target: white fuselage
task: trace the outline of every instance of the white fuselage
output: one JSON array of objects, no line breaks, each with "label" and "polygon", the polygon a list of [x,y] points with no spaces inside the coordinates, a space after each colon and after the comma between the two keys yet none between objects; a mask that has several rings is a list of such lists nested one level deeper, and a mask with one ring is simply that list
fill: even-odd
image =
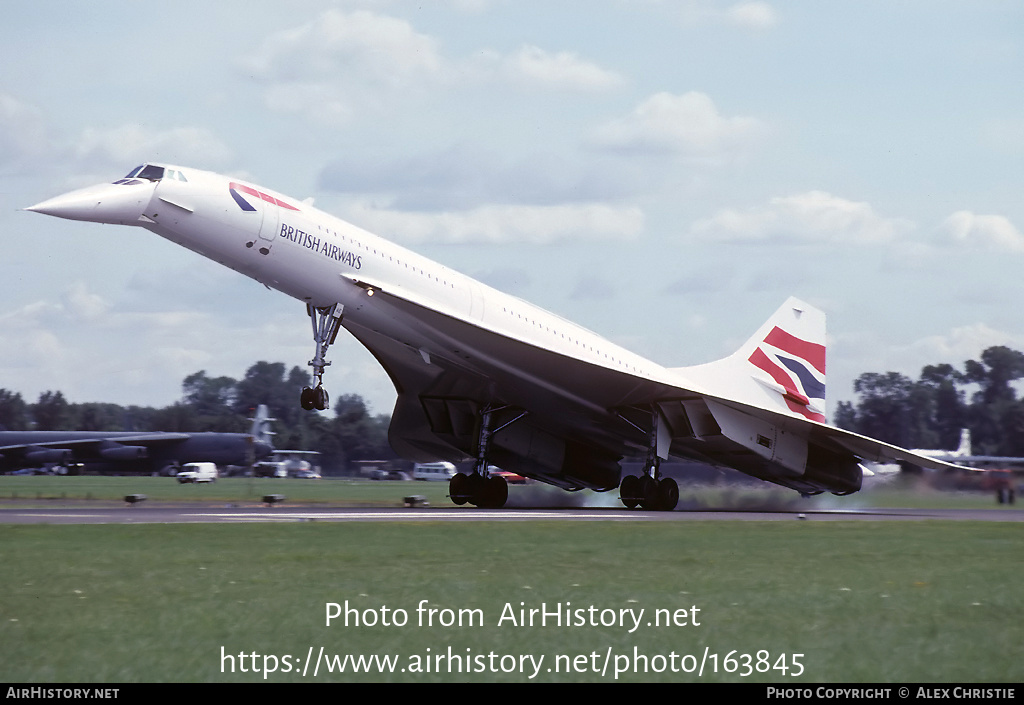
[{"label": "white fuselage", "polygon": [[[445,341],[409,321],[394,320],[390,312],[375,305],[370,291],[376,287],[495,333],[586,362],[640,376],[679,383],[678,375],[554,314],[492,288],[320,210],[264,188],[207,172],[187,169],[188,182],[166,179],[157,183],[142,225],[147,229],[313,306],[344,305],[345,321],[371,328],[428,354],[451,354],[450,345],[461,347],[466,341]],[[231,184],[251,190],[238,193],[255,210],[245,211],[228,195]]]}]

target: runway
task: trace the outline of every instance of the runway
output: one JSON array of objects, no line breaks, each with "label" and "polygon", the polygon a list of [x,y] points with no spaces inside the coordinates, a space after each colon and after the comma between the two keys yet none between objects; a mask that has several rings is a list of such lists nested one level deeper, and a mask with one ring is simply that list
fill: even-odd
[{"label": "runway", "polygon": [[90,506],[83,503],[75,506],[17,508],[7,505],[0,508],[0,524],[115,524],[352,522],[463,522],[474,521],[497,522],[546,521],[653,522],[676,521],[923,521],[929,520],[1024,522],[1024,509],[893,509],[814,510],[808,511],[692,511],[654,512],[602,508],[485,510],[462,507],[434,508],[350,508],[270,507],[259,505],[217,506]]}]

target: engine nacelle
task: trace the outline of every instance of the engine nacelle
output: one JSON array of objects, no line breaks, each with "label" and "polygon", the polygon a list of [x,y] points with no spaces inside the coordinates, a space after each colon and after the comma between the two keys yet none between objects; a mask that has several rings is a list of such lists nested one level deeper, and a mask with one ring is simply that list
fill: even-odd
[{"label": "engine nacelle", "polygon": [[862,482],[863,472],[857,460],[847,455],[833,452],[812,443],[809,447],[807,463],[804,475],[805,480],[831,492],[842,495],[860,491]]},{"label": "engine nacelle", "polygon": [[620,457],[593,447],[565,440],[526,423],[517,423],[494,435],[489,456],[500,467],[526,476],[541,477],[546,481],[564,488],[575,488],[584,487],[600,491],[611,490],[618,486],[621,470],[618,462]]},{"label": "engine nacelle", "polygon": [[107,460],[122,461],[139,460],[148,458],[148,448],[141,446],[124,445],[116,443],[110,442],[102,445],[99,451],[101,457]]},{"label": "engine nacelle", "polygon": [[608,491],[618,487],[621,475],[620,456],[613,455],[593,447],[575,443],[567,443],[562,473],[566,476],[574,480],[580,485],[599,491]]},{"label": "engine nacelle", "polygon": [[46,464],[44,463],[65,464],[70,462],[73,456],[73,451],[69,449],[41,448],[36,447],[27,450],[24,456],[25,460],[33,463]]}]

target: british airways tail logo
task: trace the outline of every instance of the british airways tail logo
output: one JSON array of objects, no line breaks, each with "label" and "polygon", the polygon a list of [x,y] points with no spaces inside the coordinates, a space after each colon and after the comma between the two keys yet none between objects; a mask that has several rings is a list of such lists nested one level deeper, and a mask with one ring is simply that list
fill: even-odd
[{"label": "british airways tail logo", "polygon": [[825,346],[800,339],[775,326],[748,359],[751,364],[767,373],[782,388],[781,392],[790,409],[812,420],[825,422],[825,369],[826,351]]},{"label": "british airways tail logo", "polygon": [[294,211],[298,211],[299,209],[287,203],[246,185],[234,182],[229,183],[229,192],[234,200],[242,210],[252,212],[258,210],[241,195],[241,192],[263,201],[274,204],[282,208]]}]

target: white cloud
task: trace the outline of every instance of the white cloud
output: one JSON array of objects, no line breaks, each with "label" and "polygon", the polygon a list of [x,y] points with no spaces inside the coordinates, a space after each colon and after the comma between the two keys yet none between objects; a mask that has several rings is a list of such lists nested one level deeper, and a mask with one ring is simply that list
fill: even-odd
[{"label": "white cloud", "polygon": [[758,0],[744,1],[727,6],[720,0],[671,0],[667,5],[674,9],[685,26],[696,26],[714,24],[734,25],[745,29],[764,30],[774,28],[779,22],[778,14],[771,4]]},{"label": "white cloud", "polygon": [[409,23],[397,18],[364,11],[346,12],[331,8],[312,22],[271,35],[259,50],[244,63],[260,77],[270,81],[287,82],[300,81],[311,76],[319,76],[327,80],[355,75],[358,79],[380,81],[393,86],[401,86],[419,78],[437,73],[443,65],[434,39],[415,31]]},{"label": "white cloud", "polygon": [[951,242],[970,246],[1014,252],[1024,252],[1024,235],[1007,218],[997,215],[980,215],[967,211],[959,211],[949,216],[942,224],[941,230]]},{"label": "white cloud", "polygon": [[480,13],[487,9],[490,4],[490,0],[450,0],[453,7],[458,10],[469,13]]},{"label": "white cloud", "polygon": [[730,21],[741,26],[756,29],[770,29],[778,24],[778,16],[773,7],[765,2],[754,1],[739,3],[725,10],[725,17]]},{"label": "white cloud", "polygon": [[359,110],[376,109],[432,88],[449,87],[466,82],[510,81],[522,86],[569,91],[603,91],[625,84],[624,77],[568,51],[552,52],[529,44],[508,55],[483,47],[464,60],[444,56],[435,37],[417,31],[407,20],[363,10],[349,12],[330,8],[314,21],[270,35],[256,51],[239,61],[240,67],[265,86],[264,100],[271,110],[300,113],[309,119],[326,125],[347,121]]},{"label": "white cloud", "polygon": [[331,8],[311,22],[270,35],[255,52],[240,62],[242,68],[267,87],[264,99],[271,109],[287,112],[302,112],[314,120],[327,123],[347,119],[357,106],[368,102],[376,104],[388,93],[396,94],[442,79],[450,69],[440,55],[434,38],[418,32],[406,20],[362,10],[350,12]]},{"label": "white cloud", "polygon": [[[355,113],[355,105],[351,95],[334,86],[323,83],[293,81],[295,82],[272,83],[265,90],[264,101],[269,108],[287,114],[297,114],[321,125],[335,125],[347,123]],[[309,106],[316,106],[314,110],[309,110]]]},{"label": "white cloud", "polygon": [[985,121],[982,127],[982,138],[989,147],[1000,154],[1024,152],[1024,118],[992,118]]},{"label": "white cloud", "polygon": [[56,325],[63,329],[77,325],[84,319],[92,321],[100,317],[110,306],[100,295],[90,292],[86,283],[80,281],[71,284],[59,293],[59,302],[42,300],[28,303],[0,315],[0,327],[7,331],[25,331],[52,325]]},{"label": "white cloud", "polygon": [[965,360],[979,358],[982,352],[990,347],[1003,345],[1016,349],[1024,349],[1024,336],[993,329],[982,322],[971,325],[957,327],[942,335],[929,336],[913,342],[910,346],[910,352],[924,360],[931,360],[921,365],[945,362],[958,366]]},{"label": "white cloud", "polygon": [[630,207],[617,208],[602,204],[558,205],[551,206],[487,205],[469,210],[437,213],[413,212],[377,209],[363,204],[355,206],[348,218],[390,239],[410,243],[467,243],[471,242],[496,243],[518,242],[541,243],[569,240],[632,240],[639,236],[644,226],[644,217],[640,208]]},{"label": "white cloud", "polygon": [[[982,352],[990,347],[1003,345],[1018,350],[1024,349],[1024,334],[995,330],[982,322],[952,328],[942,333],[905,341],[898,340],[898,335],[881,336],[873,325],[869,332],[846,331],[835,337],[830,336],[830,353],[835,355],[834,359],[841,360],[842,369],[851,375],[892,370],[917,380],[924,366],[947,363],[961,370],[966,360],[979,358]],[[833,378],[830,372],[830,397],[833,401],[852,398],[852,379],[837,375]]]},{"label": "white cloud", "polygon": [[82,185],[110,178],[113,173],[120,175],[143,161],[151,160],[203,166],[215,168],[228,164],[233,158],[231,149],[210,130],[202,127],[188,126],[159,129],[132,122],[109,128],[85,127],[75,138],[55,132],[49,124],[43,110],[5,94],[0,94],[0,165],[7,169],[43,174],[57,172],[67,184]]},{"label": "white cloud", "polygon": [[0,94],[0,163],[16,163],[45,155],[49,150],[50,138],[41,110],[36,107],[23,102],[7,94]]},{"label": "white cloud", "polygon": [[689,92],[679,95],[663,92],[654,95],[638,105],[630,114],[601,126],[594,134],[594,142],[605,148],[647,152],[664,152],[677,154],[700,160],[721,161],[733,157],[765,131],[765,125],[755,118],[738,116],[723,117],[710,97],[701,92]]},{"label": "white cloud", "polygon": [[[308,358],[308,321],[289,307],[283,326],[274,306],[258,306],[263,315],[251,317],[241,310],[221,319],[220,312],[197,310],[190,301],[165,290],[161,302],[144,305],[140,310],[129,310],[136,302],[129,296],[114,304],[90,290],[88,284],[79,281],[45,299],[0,312],[0,374],[5,386],[32,400],[45,389],[60,389],[70,401],[108,401],[120,403],[165,405],[178,398],[183,377],[201,369],[238,378],[256,359],[254,350],[264,359],[282,359],[300,364]],[[218,287],[214,292],[223,298],[224,290]]]},{"label": "white cloud", "polygon": [[732,209],[722,210],[710,218],[695,222],[690,229],[691,234],[703,238],[742,242],[763,242],[767,241],[797,243],[861,244],[889,242],[914,228],[913,222],[900,218],[886,218],[876,213],[871,204],[847,200],[822,191],[811,191],[790,196],[772,198],[766,205],[741,211]]},{"label": "white cloud", "polygon": [[61,295],[64,310],[71,315],[84,320],[93,320],[98,318],[109,309],[109,303],[100,296],[89,291],[86,285],[82,281],[74,284]]},{"label": "white cloud", "polygon": [[181,127],[162,130],[156,130],[132,123],[109,129],[88,128],[84,130],[74,146],[75,157],[86,162],[99,161],[117,165],[126,170],[140,162],[149,160],[186,164],[201,164],[214,167],[228,163],[232,157],[231,150],[208,129],[197,127]]},{"label": "white cloud", "polygon": [[598,91],[619,87],[625,83],[624,77],[614,72],[609,71],[582,59],[574,53],[567,51],[552,53],[535,46],[526,45],[504,59],[503,65],[506,75],[518,82],[562,90]]},{"label": "white cloud", "polygon": [[483,147],[465,143],[419,153],[411,152],[392,159],[373,159],[347,158],[327,165],[320,174],[320,186],[329,191],[348,194],[370,194],[394,209],[408,211],[466,210],[472,207],[496,203],[530,205],[547,205],[620,201],[636,193],[624,170],[609,168],[598,161],[581,162],[555,152],[519,152],[510,160]]}]

